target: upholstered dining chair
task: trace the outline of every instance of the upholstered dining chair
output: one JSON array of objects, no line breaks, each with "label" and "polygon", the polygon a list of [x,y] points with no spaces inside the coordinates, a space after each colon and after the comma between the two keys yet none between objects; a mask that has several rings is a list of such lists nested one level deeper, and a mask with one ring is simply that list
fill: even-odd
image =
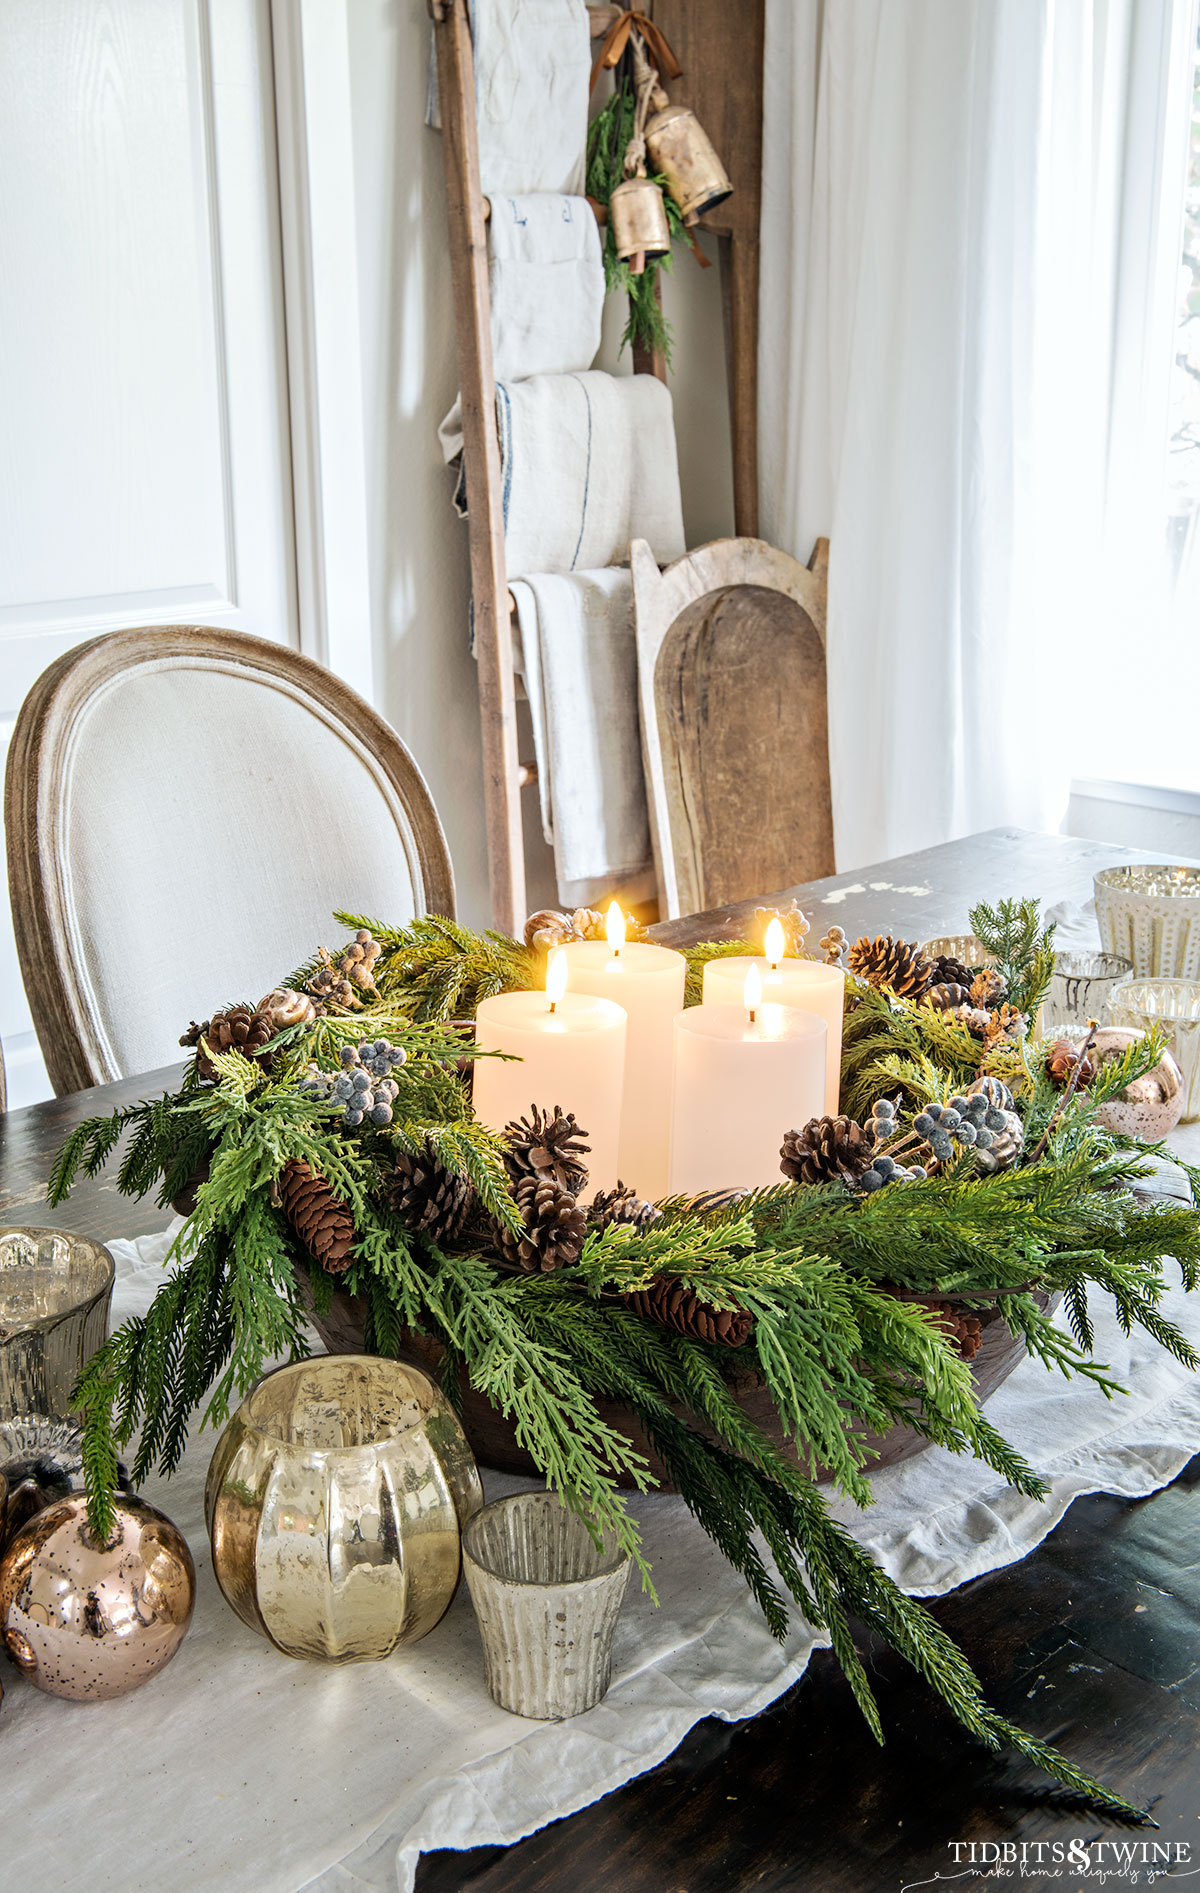
[{"label": "upholstered dining chair", "polygon": [[331,918],[334,907],[398,922],[422,911],[454,914],[454,880],[444,834],[423,778],[400,738],[359,696],[319,665],[280,645],[221,628],[175,626],[115,631],[77,647],[46,669],[22,705],[10,745],[5,794],[9,880],[19,960],[49,1076],[58,1094],[175,1063],[182,1029],[232,1000],[256,1001],[322,943],[338,944],[345,931]]}]

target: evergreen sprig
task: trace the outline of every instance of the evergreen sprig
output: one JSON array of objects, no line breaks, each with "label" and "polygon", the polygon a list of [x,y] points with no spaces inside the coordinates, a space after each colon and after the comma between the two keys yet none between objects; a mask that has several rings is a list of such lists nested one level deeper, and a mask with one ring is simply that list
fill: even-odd
[{"label": "evergreen sprig", "polygon": [[[282,1170],[300,1160],[324,1177],[351,1213],[357,1237],[342,1287],[361,1298],[367,1349],[401,1356],[416,1332],[440,1344],[443,1386],[459,1402],[465,1383],[509,1418],[521,1447],[582,1517],[614,1534],[649,1574],[617,1481],[645,1489],[663,1468],[713,1539],[745,1578],[776,1635],[796,1605],[827,1634],[875,1732],[879,1716],[849,1626],[854,1615],[890,1639],[983,1741],[1007,1742],[1099,1804],[1123,1805],[986,1706],[964,1657],[831,1518],[816,1481],[828,1479],[866,1506],[876,1439],[899,1422],[952,1451],[977,1455],[1016,1489],[1037,1497],[1043,1482],[980,1412],[969,1370],[916,1295],[957,1294],[998,1313],[1045,1367],[1119,1393],[1112,1371],[1095,1359],[1088,1293],[1107,1293],[1125,1330],[1140,1328],[1189,1369],[1200,1365],[1187,1339],[1163,1312],[1164,1255],[1175,1258],[1185,1288],[1200,1283],[1200,1219],[1191,1203],[1139,1200],[1137,1186],[1165,1150],[1111,1132],[1096,1108],[1158,1062],[1160,1041],[1144,1040],[1066,1103],[1044,1073],[1040,1046],[984,1047],[936,1009],[847,980],[842,1107],[863,1118],[882,1093],[897,1099],[899,1136],[924,1104],[947,1101],[983,1068],[1000,1073],[1016,1092],[1027,1162],[984,1179],[967,1151],[937,1175],[861,1194],[840,1184],[780,1184],[709,1209],[675,1198],[646,1229],[617,1224],[589,1234],[578,1265],[551,1276],[510,1274],[501,1264],[498,1230],[520,1226],[498,1136],[477,1121],[457,1063],[473,1049],[447,1021],[469,1017],[483,996],[541,983],[541,958],[518,941],[431,915],[396,928],[346,912],[338,922],[381,940],[375,995],[356,1012],[328,1014],[276,1036],[268,1063],[215,1052],[216,1083],[190,1072],[179,1091],[80,1125],[60,1151],[49,1185],[52,1203],[114,1161],[120,1192],[169,1201],[187,1187],[196,1204],[169,1257],[171,1272],[145,1315],[123,1324],[88,1363],[76,1393],[85,1418],[84,1465],[94,1528],[108,1535],[118,1455],[137,1438],[134,1478],[178,1464],[193,1415],[218,1425],[273,1360],[306,1352],[305,1312],[329,1307],[333,1283],[301,1248],[279,1204]],[[340,1105],[299,1091],[309,1064],[334,1071],[344,1045],[383,1036],[405,1047],[390,1124],[347,1130]],[[457,1242],[443,1249],[389,1208],[385,1183],[398,1154],[433,1148],[446,1168],[470,1182],[476,1208]],[[1034,903],[1003,902],[971,915],[1022,1009],[1035,1010],[1052,942]],[[662,1280],[677,1282],[713,1308],[749,1312],[752,1338],[738,1354],[663,1329],[628,1307],[627,1297]],[[767,1439],[735,1394],[732,1372],[749,1375],[774,1412],[779,1437]],[[708,959],[754,949],[738,940],[689,949],[687,1002],[696,1003]],[[658,1465],[603,1415],[607,1400],[633,1411]],[[1050,1316],[1061,1295],[1066,1325]]]}]

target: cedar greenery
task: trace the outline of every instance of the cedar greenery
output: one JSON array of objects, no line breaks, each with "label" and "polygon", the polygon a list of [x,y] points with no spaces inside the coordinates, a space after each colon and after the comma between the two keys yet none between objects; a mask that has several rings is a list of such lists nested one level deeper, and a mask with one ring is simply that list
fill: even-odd
[{"label": "cedar greenery", "polygon": [[[848,977],[842,1107],[863,1115],[881,1091],[900,1098],[902,1116],[953,1095],[983,1068],[999,1071],[1016,1092],[1029,1152],[1046,1133],[1043,1158],[982,1179],[967,1153],[936,1175],[858,1195],[840,1183],[777,1186],[708,1208],[668,1199],[653,1224],[593,1226],[577,1264],[546,1276],[505,1270],[498,1231],[520,1226],[499,1137],[475,1120],[457,1062],[474,1050],[448,1021],[468,1017],[486,995],[541,982],[542,958],[516,941],[431,915],[398,928],[340,913],[351,933],[366,925],[382,945],[372,1004],[290,1028],[273,1039],[270,1073],[235,1051],[214,1055],[215,1082],[202,1082],[192,1063],[180,1091],[80,1125],[60,1151],[49,1186],[54,1203],[118,1154],[118,1188],[165,1204],[190,1185],[196,1205],[171,1248],[171,1274],[145,1315],[126,1321],[88,1362],[76,1393],[85,1421],[85,1469],[93,1528],[109,1532],[118,1454],[137,1437],[134,1480],[177,1466],[195,1413],[217,1426],[274,1360],[307,1352],[306,1313],[329,1307],[333,1283],[303,1250],[279,1206],[278,1178],[294,1158],[323,1175],[354,1216],[354,1262],[338,1283],[363,1300],[367,1349],[395,1357],[415,1330],[441,1342],[445,1391],[458,1400],[461,1376],[505,1414],[548,1481],[581,1515],[612,1530],[652,1581],[618,1481],[645,1490],[656,1482],[645,1456],[601,1415],[598,1401],[628,1406],[693,1514],[745,1579],[775,1635],[784,1636],[793,1606],[827,1633],[870,1726],[881,1737],[879,1715],[849,1624],[854,1616],[889,1639],[984,1743],[1007,1743],[1099,1806],[1133,1812],[1065,1759],[990,1711],[964,1658],[918,1602],[905,1596],[829,1514],[819,1479],[870,1505],[871,1439],[901,1421],[952,1452],[976,1455],[1023,1494],[1042,1496],[1042,1480],[979,1411],[969,1370],[927,1309],[892,1292],[978,1296],[1048,1368],[1120,1392],[1109,1370],[1093,1358],[1088,1285],[1108,1293],[1126,1330],[1138,1324],[1190,1368],[1200,1361],[1162,1311],[1164,1254],[1173,1257],[1189,1290],[1200,1281],[1200,1217],[1181,1202],[1142,1205],[1134,1191],[1161,1150],[1113,1135],[1096,1121],[1094,1106],[1158,1062],[1157,1037],[1135,1046],[1067,1104],[1020,1042],[989,1051],[952,1019]],[[333,1070],[343,1045],[384,1035],[405,1048],[391,1125],[346,1130],[339,1105],[298,1091],[310,1061]],[[443,1247],[399,1219],[384,1187],[398,1151],[423,1151],[429,1142],[449,1171],[470,1181],[477,1207],[461,1234]],[[1034,903],[1005,902],[971,916],[1022,1009],[1034,1014],[1053,958]],[[669,1332],[629,1308],[625,1298],[667,1277],[719,1310],[746,1309],[754,1329],[734,1368],[723,1348]],[[766,1386],[792,1450],[786,1453],[747,1416],[730,1377],[748,1368]],[[749,948],[739,940],[689,949],[688,1003],[696,1002],[706,959]],[[1068,1327],[1055,1324],[1046,1303],[1061,1294]]]},{"label": "cedar greenery", "polygon": [[[633,272],[628,261],[618,257],[611,215],[605,227],[603,254],[607,292],[622,291],[627,295],[629,314],[619,347],[635,346],[649,351],[661,349],[668,366],[671,360],[672,331],[663,314],[657,290],[659,268],[670,270],[674,264],[671,252],[660,258],[648,258],[640,275]],[[607,207],[615,188],[624,180],[624,155],[633,133],[636,100],[632,86],[619,84],[591,124],[588,136],[585,187],[588,195]],[[669,191],[661,189],[670,232],[673,239],[684,232],[681,214]],[[651,180],[662,188],[666,180],[655,174]]]}]

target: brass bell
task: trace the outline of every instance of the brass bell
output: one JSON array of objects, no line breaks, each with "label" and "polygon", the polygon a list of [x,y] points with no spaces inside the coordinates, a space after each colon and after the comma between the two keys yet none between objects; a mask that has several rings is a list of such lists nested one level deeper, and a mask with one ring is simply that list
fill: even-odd
[{"label": "brass bell", "polygon": [[669,253],[672,238],[660,187],[645,175],[627,178],[613,190],[608,208],[618,259],[628,260],[634,274],[641,274],[646,261],[660,258]]},{"label": "brass bell", "polygon": [[711,142],[689,107],[669,103],[665,92],[659,86],[654,92],[655,115],[645,124],[645,143],[656,172],[662,176],[687,225],[731,196],[733,187]]}]

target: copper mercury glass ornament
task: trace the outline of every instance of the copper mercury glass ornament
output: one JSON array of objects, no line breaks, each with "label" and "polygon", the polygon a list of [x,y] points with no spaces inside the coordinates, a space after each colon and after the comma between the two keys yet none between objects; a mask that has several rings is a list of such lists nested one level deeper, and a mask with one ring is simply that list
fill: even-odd
[{"label": "copper mercury glass ornament", "polygon": [[195,1571],[185,1539],[171,1521],[146,1502],[126,1493],[116,1494],[113,1536],[104,1544],[91,1532],[84,1495],[78,1493],[41,1511],[11,1537],[0,1561],[0,1633],[10,1658],[36,1686],[49,1694],[84,1703],[122,1696],[154,1677],[173,1658],[190,1624],[195,1600]]}]

